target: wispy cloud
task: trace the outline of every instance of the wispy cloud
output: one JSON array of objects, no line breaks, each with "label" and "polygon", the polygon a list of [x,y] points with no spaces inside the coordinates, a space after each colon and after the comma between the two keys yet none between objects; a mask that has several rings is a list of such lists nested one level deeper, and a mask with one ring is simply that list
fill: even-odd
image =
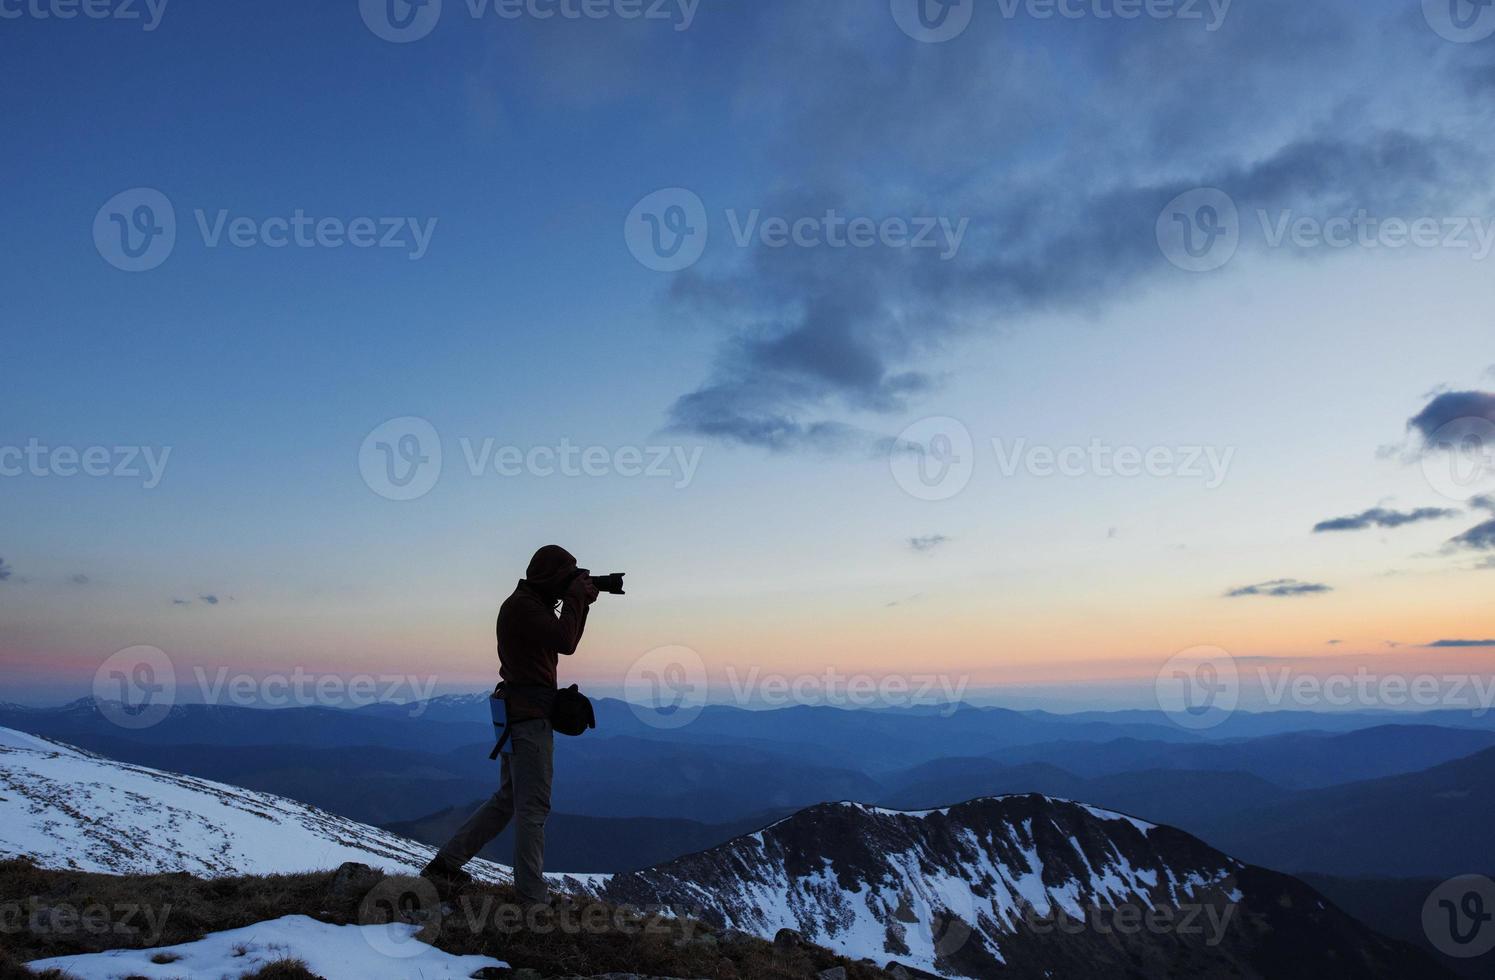
[{"label": "wispy cloud", "polygon": [[911,549],[917,552],[926,553],[934,550],[952,540],[941,533],[932,535],[908,538],[908,543]]},{"label": "wispy cloud", "polygon": [[1366,530],[1372,527],[1395,528],[1414,523],[1460,516],[1461,512],[1455,509],[1428,507],[1407,511],[1399,511],[1376,507],[1358,514],[1323,521],[1314,526],[1313,533]]},{"label": "wispy cloud", "polygon": [[1232,589],[1224,595],[1228,598],[1233,598],[1259,596],[1279,598],[1294,597],[1331,592],[1332,588],[1326,584],[1304,582],[1293,579],[1280,579]]},{"label": "wispy cloud", "polygon": [[1431,648],[1480,648],[1495,647],[1495,639],[1485,639],[1481,640],[1471,639],[1444,639],[1426,645]]},{"label": "wispy cloud", "polygon": [[202,593],[195,599],[172,598],[171,604],[175,606],[187,606],[200,603],[209,606],[218,606],[223,600],[232,601],[234,597],[230,596],[221,597],[216,594]]},{"label": "wispy cloud", "polygon": [[68,576],[66,580],[68,584],[80,586],[92,583],[90,577],[85,574],[79,573],[75,573]]}]

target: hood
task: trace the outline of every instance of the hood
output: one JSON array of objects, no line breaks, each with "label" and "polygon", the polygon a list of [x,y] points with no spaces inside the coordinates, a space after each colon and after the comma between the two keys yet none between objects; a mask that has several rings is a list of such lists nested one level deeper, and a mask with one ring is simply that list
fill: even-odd
[{"label": "hood", "polygon": [[577,567],[577,559],[565,549],[557,545],[548,545],[539,549],[532,558],[526,571],[526,581],[532,586],[545,594],[559,596],[566,580]]}]

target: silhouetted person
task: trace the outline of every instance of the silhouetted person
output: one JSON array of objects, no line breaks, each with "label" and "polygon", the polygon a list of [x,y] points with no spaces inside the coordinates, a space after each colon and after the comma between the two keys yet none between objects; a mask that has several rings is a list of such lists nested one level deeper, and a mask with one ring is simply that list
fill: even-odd
[{"label": "silhouetted person", "polygon": [[471,880],[462,867],[515,819],[514,879],[516,888],[524,902],[539,904],[548,898],[543,872],[545,824],[549,813],[553,767],[553,733],[550,718],[557,685],[558,656],[574,654],[584,630],[590,605],[599,594],[587,576],[578,574],[577,560],[561,546],[547,545],[536,552],[513,594],[501,606],[497,620],[497,646],[505,688],[512,753],[502,754],[502,787],[465,822],[422,873],[427,877],[451,883]]}]

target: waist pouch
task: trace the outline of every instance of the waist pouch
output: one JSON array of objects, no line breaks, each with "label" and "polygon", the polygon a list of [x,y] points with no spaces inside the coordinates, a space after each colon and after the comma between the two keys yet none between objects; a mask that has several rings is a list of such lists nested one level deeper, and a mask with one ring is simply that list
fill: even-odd
[{"label": "waist pouch", "polygon": [[[569,736],[578,736],[596,726],[594,710],[590,701],[574,684],[567,688],[553,691],[549,688],[511,687],[500,681],[489,698],[490,711],[495,729],[500,734],[489,759],[496,759],[510,741],[513,724],[528,720],[543,720],[547,717],[543,712],[533,713],[538,704],[549,702],[548,718],[554,730]],[[519,717],[510,718],[511,702]],[[528,713],[523,708],[531,709]]]}]

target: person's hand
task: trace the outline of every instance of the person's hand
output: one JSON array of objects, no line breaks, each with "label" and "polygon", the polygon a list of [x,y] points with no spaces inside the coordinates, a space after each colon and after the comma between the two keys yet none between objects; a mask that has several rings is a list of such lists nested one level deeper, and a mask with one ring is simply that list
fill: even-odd
[{"label": "person's hand", "polygon": [[588,575],[580,575],[573,581],[570,591],[588,605],[596,601],[599,596],[599,591],[592,582]]}]

